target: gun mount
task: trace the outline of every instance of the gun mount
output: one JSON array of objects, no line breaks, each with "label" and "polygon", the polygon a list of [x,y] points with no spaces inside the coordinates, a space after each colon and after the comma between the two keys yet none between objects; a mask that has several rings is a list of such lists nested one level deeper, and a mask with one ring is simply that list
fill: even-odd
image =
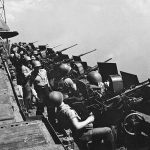
[{"label": "gun mount", "polygon": [[[96,71],[98,69],[98,65],[96,65],[88,69],[85,73],[78,77],[78,79],[80,79],[84,77],[86,75],[92,71]],[[111,60],[113,59],[111,58],[108,59],[103,62],[106,63]]]},{"label": "gun mount", "polygon": [[138,85],[133,88],[131,88],[127,90],[119,95],[118,95],[106,100],[106,102],[111,102],[115,100],[116,99],[120,98],[124,96],[128,96],[128,97],[132,95],[133,95],[134,91],[135,93],[136,91],[141,89],[146,86],[150,84],[150,79],[147,80]]},{"label": "gun mount", "polygon": [[[58,65],[62,63],[68,63],[72,61],[74,61],[74,59],[72,58],[68,58],[70,59],[66,59],[59,62],[54,63],[54,65]],[[81,54],[79,55],[78,56],[78,57],[82,57],[83,56],[93,52],[97,50],[95,49]]]}]

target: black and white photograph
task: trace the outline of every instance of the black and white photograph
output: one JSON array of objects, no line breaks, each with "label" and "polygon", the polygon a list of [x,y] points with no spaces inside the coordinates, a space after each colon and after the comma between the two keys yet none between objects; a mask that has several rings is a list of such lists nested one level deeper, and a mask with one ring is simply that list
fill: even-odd
[{"label": "black and white photograph", "polygon": [[150,150],[150,0],[0,0],[0,150]]}]

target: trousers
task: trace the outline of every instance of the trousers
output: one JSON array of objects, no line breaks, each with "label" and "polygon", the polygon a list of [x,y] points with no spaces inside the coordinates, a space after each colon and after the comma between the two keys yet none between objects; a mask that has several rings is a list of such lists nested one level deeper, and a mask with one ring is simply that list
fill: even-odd
[{"label": "trousers", "polygon": [[36,114],[38,115],[42,115],[42,114],[44,111],[44,106],[46,106],[48,99],[49,93],[50,91],[48,85],[43,86],[42,87],[40,86],[35,86],[35,90],[37,93],[37,97],[38,95],[39,100],[37,104],[37,110]]},{"label": "trousers", "polygon": [[[112,132],[111,128],[107,127],[97,127],[99,128],[94,128],[86,131],[83,133],[82,134],[79,138],[80,142],[78,143],[81,143],[80,147],[84,146],[83,145],[83,143],[87,142],[92,141],[94,147],[92,148],[94,149],[98,149],[98,145],[99,145],[101,140],[103,139],[104,141],[105,149],[108,150],[115,150],[115,145],[114,136]],[[82,149],[84,149],[83,147]]]}]

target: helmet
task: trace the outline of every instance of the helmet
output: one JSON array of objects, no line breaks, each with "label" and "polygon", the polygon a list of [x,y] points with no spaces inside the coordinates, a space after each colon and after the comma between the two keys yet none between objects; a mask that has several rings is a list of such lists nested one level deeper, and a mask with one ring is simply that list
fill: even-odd
[{"label": "helmet", "polygon": [[14,57],[14,54],[10,54],[9,57],[12,58]]},{"label": "helmet", "polygon": [[60,72],[64,75],[68,74],[70,72],[71,68],[69,65],[65,64],[61,64],[59,67]]},{"label": "helmet", "polygon": [[31,57],[31,60],[36,60],[35,56],[33,54]]},{"label": "helmet", "polygon": [[95,84],[96,85],[101,82],[102,82],[102,77],[101,76],[98,72],[94,71],[90,72],[87,76],[87,80],[92,84]]},{"label": "helmet", "polygon": [[41,65],[40,61],[35,60],[34,62],[33,60],[33,67],[41,67]]},{"label": "helmet", "polygon": [[20,53],[19,55],[16,51],[14,55],[17,59],[20,59]]},{"label": "helmet", "polygon": [[36,50],[34,50],[33,53],[33,55],[38,55],[38,51]]},{"label": "helmet", "polygon": [[23,55],[24,53],[24,51],[20,51],[20,55]]},{"label": "helmet", "polygon": [[52,91],[49,95],[49,102],[53,103],[55,106],[60,106],[63,101],[63,94],[61,92],[57,91]]},{"label": "helmet", "polygon": [[25,54],[24,59],[26,62],[31,60],[32,59],[28,56],[26,55]]},{"label": "helmet", "polygon": [[18,47],[14,47],[12,50],[13,52],[17,52],[19,48]]}]

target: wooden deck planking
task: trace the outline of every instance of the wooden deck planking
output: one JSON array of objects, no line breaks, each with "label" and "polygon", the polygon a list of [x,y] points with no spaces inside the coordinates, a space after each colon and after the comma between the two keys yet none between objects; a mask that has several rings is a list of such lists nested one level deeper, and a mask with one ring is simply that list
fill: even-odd
[{"label": "wooden deck planking", "polygon": [[11,106],[8,104],[0,104],[0,121],[11,120],[15,119],[14,118],[12,106]]},{"label": "wooden deck planking", "polygon": [[[11,123],[15,122],[14,116],[14,112],[13,107],[11,104],[11,94],[10,96],[11,89],[9,85],[8,87],[8,81],[9,83],[5,70],[0,69],[0,125],[7,123]],[[10,86],[10,83],[9,84]]]},{"label": "wooden deck planking", "polygon": [[14,97],[12,89],[6,73],[5,70],[0,69],[0,136],[0,150],[55,150],[60,150],[64,149],[62,145],[60,144],[56,144],[53,139],[49,132],[42,121],[33,121],[23,122],[21,115],[19,118],[20,113]]},{"label": "wooden deck planking", "polygon": [[4,92],[0,92],[0,104],[10,104],[10,99],[9,101],[10,97],[8,94],[8,90],[6,94],[6,91],[2,91]]},{"label": "wooden deck planking", "polygon": [[55,150],[61,150],[63,149],[62,145],[56,144],[55,143],[45,126],[42,122],[43,121],[30,121],[28,122],[23,122],[0,126],[0,149],[3,150],[39,150],[37,149],[44,150],[53,150],[55,147]]}]

